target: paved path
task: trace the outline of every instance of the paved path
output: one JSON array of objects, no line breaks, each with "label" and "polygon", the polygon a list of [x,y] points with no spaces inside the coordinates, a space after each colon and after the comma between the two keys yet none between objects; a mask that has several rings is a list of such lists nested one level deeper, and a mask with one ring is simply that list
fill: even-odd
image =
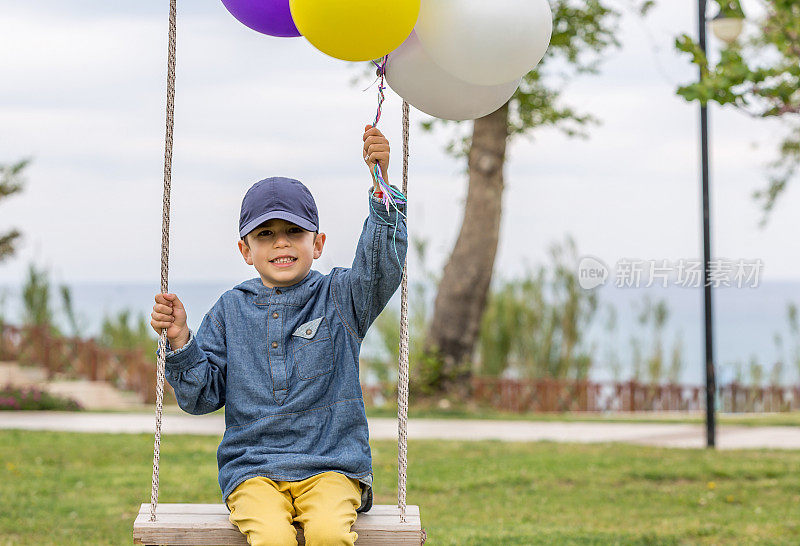
[{"label": "paved path", "polygon": [[[411,419],[408,424],[408,438],[413,439],[535,441],[547,440],[559,442],[624,442],[669,447],[700,448],[705,446],[705,425],[685,424],[640,423],[548,422],[438,419]],[[153,433],[155,425],[154,413],[27,412],[0,412],[0,429],[17,429],[88,432],[135,433]],[[725,425],[717,427],[717,447],[721,449],[762,448],[800,449],[800,427],[756,427]],[[166,434],[222,435],[225,428],[223,415],[194,416],[186,414],[164,414],[161,431]],[[397,421],[389,418],[369,418],[370,439],[397,439]]]}]

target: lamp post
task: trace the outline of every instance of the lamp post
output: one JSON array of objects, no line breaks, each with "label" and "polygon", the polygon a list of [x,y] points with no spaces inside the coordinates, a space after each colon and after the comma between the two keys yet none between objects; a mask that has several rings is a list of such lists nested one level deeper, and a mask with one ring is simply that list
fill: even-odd
[{"label": "lamp post", "polygon": [[[711,258],[710,226],[708,127],[708,117],[707,106],[701,101],[700,107],[701,159],[702,180],[704,277],[705,357],[706,383],[706,419],[707,447],[711,448],[715,447],[715,414],[716,386],[713,345],[712,294],[710,282],[709,265]],[[738,38],[743,26],[743,19],[738,0],[731,0],[727,9],[721,9],[719,13],[711,22],[712,31],[716,37],[730,45]],[[699,45],[707,58],[706,31],[706,10],[707,0],[698,0]],[[701,65],[700,72],[701,81],[703,76],[703,69]]]}]

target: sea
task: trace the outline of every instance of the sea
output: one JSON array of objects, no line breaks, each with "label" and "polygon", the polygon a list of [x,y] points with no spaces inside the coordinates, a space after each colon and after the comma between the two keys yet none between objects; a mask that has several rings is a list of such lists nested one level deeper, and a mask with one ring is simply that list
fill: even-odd
[{"label": "sea", "polygon": [[[594,318],[583,333],[585,347],[591,347],[594,362],[589,375],[592,380],[609,380],[615,377],[608,355],[615,354],[620,363],[622,380],[630,376],[633,364],[632,339],[639,339],[646,353],[652,348],[654,337],[653,324],[642,326],[637,318],[645,300],[664,302],[669,312],[661,336],[667,366],[676,343],[680,346],[683,364],[679,378],[682,383],[701,385],[705,380],[705,338],[703,292],[701,287],[687,288],[675,286],[628,287],[622,288],[610,284],[597,287],[599,306]],[[713,328],[714,358],[718,385],[730,381],[735,377],[737,365],[747,370],[753,361],[762,366],[766,380],[776,363],[781,363],[780,383],[786,385],[800,383],[800,334],[791,330],[787,312],[790,303],[800,306],[800,281],[770,281],[754,287],[719,287],[713,289]],[[138,283],[79,282],[69,285],[82,337],[98,336],[103,318],[127,310],[148,320],[158,288],[158,283]],[[206,312],[225,291],[239,282],[183,282],[171,281],[170,290],[178,295],[187,307],[189,327],[196,330]],[[20,324],[22,316],[22,305],[19,286],[0,285],[0,315],[10,324]],[[367,334],[362,347],[362,356],[380,356],[384,350],[373,331]],[[51,302],[57,322],[68,330],[58,291],[52,287]],[[615,309],[616,325],[612,331],[606,327],[609,308]],[[401,295],[399,289],[387,306],[399,309]],[[428,309],[432,308],[433,290],[427,290]]]}]

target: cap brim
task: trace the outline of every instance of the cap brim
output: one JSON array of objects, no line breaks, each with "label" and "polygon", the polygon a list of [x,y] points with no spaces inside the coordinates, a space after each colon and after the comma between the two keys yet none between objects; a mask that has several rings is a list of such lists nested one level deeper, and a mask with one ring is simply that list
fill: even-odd
[{"label": "cap brim", "polygon": [[240,237],[244,237],[248,233],[267,221],[273,219],[282,219],[293,223],[309,231],[318,231],[318,227],[307,220],[287,211],[271,211],[260,216],[252,220],[243,226],[240,230]]}]

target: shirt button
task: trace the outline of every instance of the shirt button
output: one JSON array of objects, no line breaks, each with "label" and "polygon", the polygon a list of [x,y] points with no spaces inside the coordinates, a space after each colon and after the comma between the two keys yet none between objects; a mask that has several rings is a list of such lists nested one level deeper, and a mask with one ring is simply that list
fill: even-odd
[{"label": "shirt button", "polygon": [[309,335],[313,332],[312,331],[311,329],[307,329],[306,332],[307,335]]},{"label": "shirt button", "polygon": [[278,347],[278,343],[276,342],[272,342],[272,346],[273,348],[277,348]]},{"label": "shirt button", "polygon": [[277,294],[281,294],[283,292],[279,289],[276,289],[275,293]]},{"label": "shirt button", "polygon": [[273,313],[273,318],[278,318],[279,316],[280,315],[276,312]]}]

